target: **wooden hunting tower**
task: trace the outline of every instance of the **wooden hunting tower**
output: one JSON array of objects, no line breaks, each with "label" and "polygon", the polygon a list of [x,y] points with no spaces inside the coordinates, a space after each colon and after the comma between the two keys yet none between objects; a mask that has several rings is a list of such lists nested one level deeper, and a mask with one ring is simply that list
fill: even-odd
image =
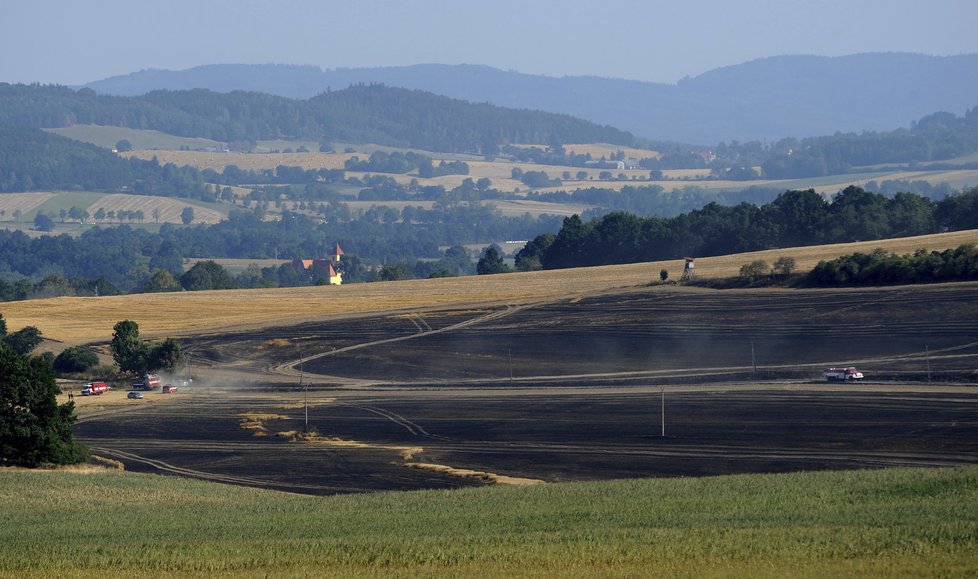
[{"label": "wooden hunting tower", "polygon": [[690,257],[685,257],[685,263],[683,271],[679,282],[685,281],[689,281],[693,279],[695,275],[695,269],[694,258]]}]

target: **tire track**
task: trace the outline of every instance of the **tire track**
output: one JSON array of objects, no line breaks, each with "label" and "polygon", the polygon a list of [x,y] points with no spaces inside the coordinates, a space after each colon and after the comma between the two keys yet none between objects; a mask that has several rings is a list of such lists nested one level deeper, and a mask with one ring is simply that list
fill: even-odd
[{"label": "tire track", "polygon": [[[305,357],[283,364],[273,366],[270,370],[275,373],[291,376],[298,376],[299,372],[295,369],[298,365],[322,358],[365,348],[405,341],[427,336],[448,332],[455,331],[502,318],[535,306],[538,304],[526,304],[522,305],[509,306],[482,316],[464,321],[441,328],[424,331],[404,336],[399,336],[360,343]],[[302,375],[310,375],[310,372],[306,371]]]},{"label": "tire track", "polygon": [[378,407],[344,402],[337,402],[336,406],[345,406],[364,410],[382,416],[403,427],[411,434],[415,436],[423,436],[429,438],[441,440],[450,440],[446,437],[431,434],[426,429],[414,422],[398,414]]},{"label": "tire track", "polygon": [[123,462],[138,463],[169,474],[235,485],[269,488],[286,491],[300,489],[311,491],[351,491],[366,492],[368,489],[345,486],[314,485],[297,483],[281,483],[269,480],[207,472],[173,465],[163,461],[149,458],[121,450],[103,447],[90,447],[100,455],[105,455]]}]

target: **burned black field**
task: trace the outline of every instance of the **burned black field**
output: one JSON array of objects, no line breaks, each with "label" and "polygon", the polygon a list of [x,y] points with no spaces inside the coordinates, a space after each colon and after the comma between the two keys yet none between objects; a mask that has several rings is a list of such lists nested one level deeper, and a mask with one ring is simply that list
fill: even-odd
[{"label": "burned black field", "polygon": [[[123,461],[129,468],[316,494],[396,489],[439,488],[486,484],[487,476],[461,476],[418,466],[437,465],[548,482],[654,476],[696,476],[732,473],[978,463],[978,388],[971,385],[978,360],[978,285],[960,284],[928,287],[838,291],[777,291],[728,292],[651,288],[532,306],[377,316],[185,340],[203,379],[165,404],[132,404],[84,419],[76,427],[77,436],[101,454]],[[855,364],[867,374],[867,384],[830,387],[819,379],[823,365]],[[308,425],[319,437],[296,442],[294,433],[305,430],[305,399],[308,403]],[[248,417],[258,420],[260,428],[244,426]]]}]

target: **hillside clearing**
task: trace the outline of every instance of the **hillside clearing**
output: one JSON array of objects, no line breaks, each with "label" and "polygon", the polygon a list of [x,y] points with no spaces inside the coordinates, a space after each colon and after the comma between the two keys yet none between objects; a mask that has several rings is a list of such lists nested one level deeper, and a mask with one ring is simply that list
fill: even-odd
[{"label": "hillside clearing", "polygon": [[[339,286],[189,292],[97,297],[65,297],[4,303],[0,308],[11,332],[28,325],[37,326],[47,338],[74,344],[109,339],[115,323],[126,318],[136,320],[144,334],[160,336],[184,335],[245,326],[279,325],[326,318],[392,311],[459,306],[470,304],[523,304],[567,298],[646,284],[658,279],[660,269],[668,269],[671,279],[679,279],[683,265],[682,259],[657,262],[497,275],[371,283]],[[919,248],[941,250],[967,243],[978,243],[978,230],[965,231],[898,239],[773,250],[696,259],[696,272],[700,278],[736,277],[742,265],[761,258],[771,264],[780,256],[794,256],[798,272],[809,270],[821,261],[856,252],[869,252],[878,247],[896,253],[910,253]],[[709,291],[692,288],[688,291]]]}]

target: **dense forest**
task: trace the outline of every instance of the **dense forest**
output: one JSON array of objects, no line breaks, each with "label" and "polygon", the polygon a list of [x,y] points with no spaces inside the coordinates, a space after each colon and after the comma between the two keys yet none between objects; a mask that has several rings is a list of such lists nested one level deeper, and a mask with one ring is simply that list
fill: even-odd
[{"label": "dense forest", "polygon": [[776,248],[880,239],[933,233],[941,231],[978,228],[978,188],[936,202],[913,193],[900,193],[890,198],[852,186],[842,191],[829,202],[812,190],[784,192],[771,202],[760,206],[747,203],[726,207],[711,203],[700,209],[671,218],[659,217],[644,218],[622,212],[612,212],[600,218],[585,222],[577,216],[565,218],[559,233],[539,235],[517,255],[517,266],[522,269],[552,269],[681,258],[685,256],[709,256]]},{"label": "dense forest", "polygon": [[209,201],[215,200],[215,196],[199,171],[191,167],[181,167],[171,164],[161,165],[155,160],[125,159],[103,148],[50,134],[35,128],[25,127],[0,127],[0,192],[13,192],[39,190],[81,190],[126,191],[138,194],[193,198]]},{"label": "dense forest", "polygon": [[369,143],[444,152],[465,152],[492,155],[508,143],[603,142],[628,146],[635,143],[632,134],[569,116],[536,111],[507,109],[486,104],[474,104],[424,92],[377,85],[356,85],[343,90],[327,92],[303,101],[253,92],[218,93],[206,90],[156,91],[137,97],[102,96],[89,89],[73,90],[68,87],[40,85],[13,85],[0,82],[0,126],[63,127],[78,124],[94,124],[156,130],[179,136],[207,138],[228,143],[235,149],[248,150],[259,140],[284,139],[306,139],[330,142]]}]

